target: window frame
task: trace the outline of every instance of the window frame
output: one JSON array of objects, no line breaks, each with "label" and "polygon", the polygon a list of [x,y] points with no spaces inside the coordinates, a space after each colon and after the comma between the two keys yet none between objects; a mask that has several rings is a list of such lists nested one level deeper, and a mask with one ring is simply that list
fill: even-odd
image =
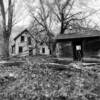
[{"label": "window frame", "polygon": [[25,40],[25,36],[21,36],[21,42],[24,42]]}]

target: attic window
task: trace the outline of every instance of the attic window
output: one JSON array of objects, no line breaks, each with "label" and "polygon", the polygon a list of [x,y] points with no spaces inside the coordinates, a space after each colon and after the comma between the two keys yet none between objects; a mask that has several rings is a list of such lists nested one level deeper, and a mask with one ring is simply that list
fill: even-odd
[{"label": "attic window", "polygon": [[21,36],[21,42],[24,42],[24,36]]}]

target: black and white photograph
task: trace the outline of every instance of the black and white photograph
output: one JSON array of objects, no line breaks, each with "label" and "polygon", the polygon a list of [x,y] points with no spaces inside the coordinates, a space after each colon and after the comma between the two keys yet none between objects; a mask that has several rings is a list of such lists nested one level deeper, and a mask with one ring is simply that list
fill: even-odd
[{"label": "black and white photograph", "polygon": [[0,100],[100,100],[100,0],[0,0]]}]

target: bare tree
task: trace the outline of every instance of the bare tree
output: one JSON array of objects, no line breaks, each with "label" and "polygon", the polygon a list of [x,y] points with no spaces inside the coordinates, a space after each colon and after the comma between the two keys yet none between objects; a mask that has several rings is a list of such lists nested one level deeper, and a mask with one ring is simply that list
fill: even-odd
[{"label": "bare tree", "polygon": [[[43,39],[41,38],[41,34],[40,34],[42,31],[41,29],[39,29],[39,26],[38,26],[39,24],[37,23],[37,21],[34,19],[31,23],[29,27],[30,32],[31,36],[33,38],[34,41],[33,42],[35,41],[35,46],[32,48],[36,50],[36,55],[39,54],[39,48],[38,48],[38,44],[40,44],[42,40],[41,39]],[[43,31],[44,31],[44,30]]]},{"label": "bare tree", "polygon": [[[44,2],[43,0],[39,0],[39,4],[40,3],[38,8],[34,8],[38,11],[34,13],[34,9],[30,6],[27,4],[28,10],[32,17],[34,18],[32,19],[36,21],[38,25],[36,26],[38,26],[38,30],[37,33],[41,34],[41,32],[44,32],[45,33],[45,37],[48,36],[48,39],[44,39],[48,41],[44,41],[47,43],[50,50],[50,53],[52,53],[52,44],[54,36],[54,35],[51,28],[52,26],[52,22],[51,18],[50,11],[48,8],[48,7]],[[34,0],[33,1],[34,3]]]},{"label": "bare tree", "polygon": [[15,6],[17,3],[16,4],[17,0],[7,0],[7,2],[3,1],[5,0],[0,0],[0,8],[2,20],[3,34],[3,43],[4,41],[3,50],[3,56],[7,58],[9,57],[9,41],[11,33],[13,26],[19,22],[20,20],[21,22],[21,18],[19,16],[18,20],[15,16],[17,12],[15,12],[15,10],[16,6]]},{"label": "bare tree", "polygon": [[68,28],[71,24],[72,23],[77,20],[80,20],[78,19],[79,15],[81,15],[82,12],[78,11],[80,12],[74,13],[73,14],[73,9],[75,0],[54,0],[54,2],[50,4],[49,0],[47,3],[49,7],[54,15],[55,18],[56,16],[56,21],[57,19],[58,23],[60,23],[60,34],[64,34],[65,30],[68,29]]},{"label": "bare tree", "polygon": [[3,29],[4,45],[4,56],[8,57],[9,55],[9,38],[11,33],[12,25],[13,9],[13,6],[11,2],[11,0],[9,0],[8,7],[8,24],[6,25],[7,20],[6,22],[6,16],[4,4],[3,0],[0,0],[1,13],[2,17]]},{"label": "bare tree", "polygon": [[64,34],[66,30],[70,28],[73,24],[82,23],[82,21],[86,20],[88,18],[100,10],[100,9],[96,10],[92,8],[91,9],[89,8],[90,10],[86,12],[84,11],[78,10],[80,11],[74,9],[78,9],[79,8],[75,8],[77,1],[73,0],[53,0],[51,3],[51,0],[46,0],[46,3],[51,10],[51,11],[53,14],[55,18],[58,22],[59,24],[60,22],[60,30],[59,34]]}]

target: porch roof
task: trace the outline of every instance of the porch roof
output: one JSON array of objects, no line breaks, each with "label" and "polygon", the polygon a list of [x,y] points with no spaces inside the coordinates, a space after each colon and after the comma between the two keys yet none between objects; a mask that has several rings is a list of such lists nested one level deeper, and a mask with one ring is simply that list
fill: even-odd
[{"label": "porch roof", "polygon": [[95,37],[93,38],[97,37],[100,37],[100,31],[96,30],[92,30],[92,31],[81,32],[77,32],[76,34],[76,32],[65,34],[58,35],[56,39],[56,40],[60,41],[58,40],[66,40],[79,39],[91,38]]}]

